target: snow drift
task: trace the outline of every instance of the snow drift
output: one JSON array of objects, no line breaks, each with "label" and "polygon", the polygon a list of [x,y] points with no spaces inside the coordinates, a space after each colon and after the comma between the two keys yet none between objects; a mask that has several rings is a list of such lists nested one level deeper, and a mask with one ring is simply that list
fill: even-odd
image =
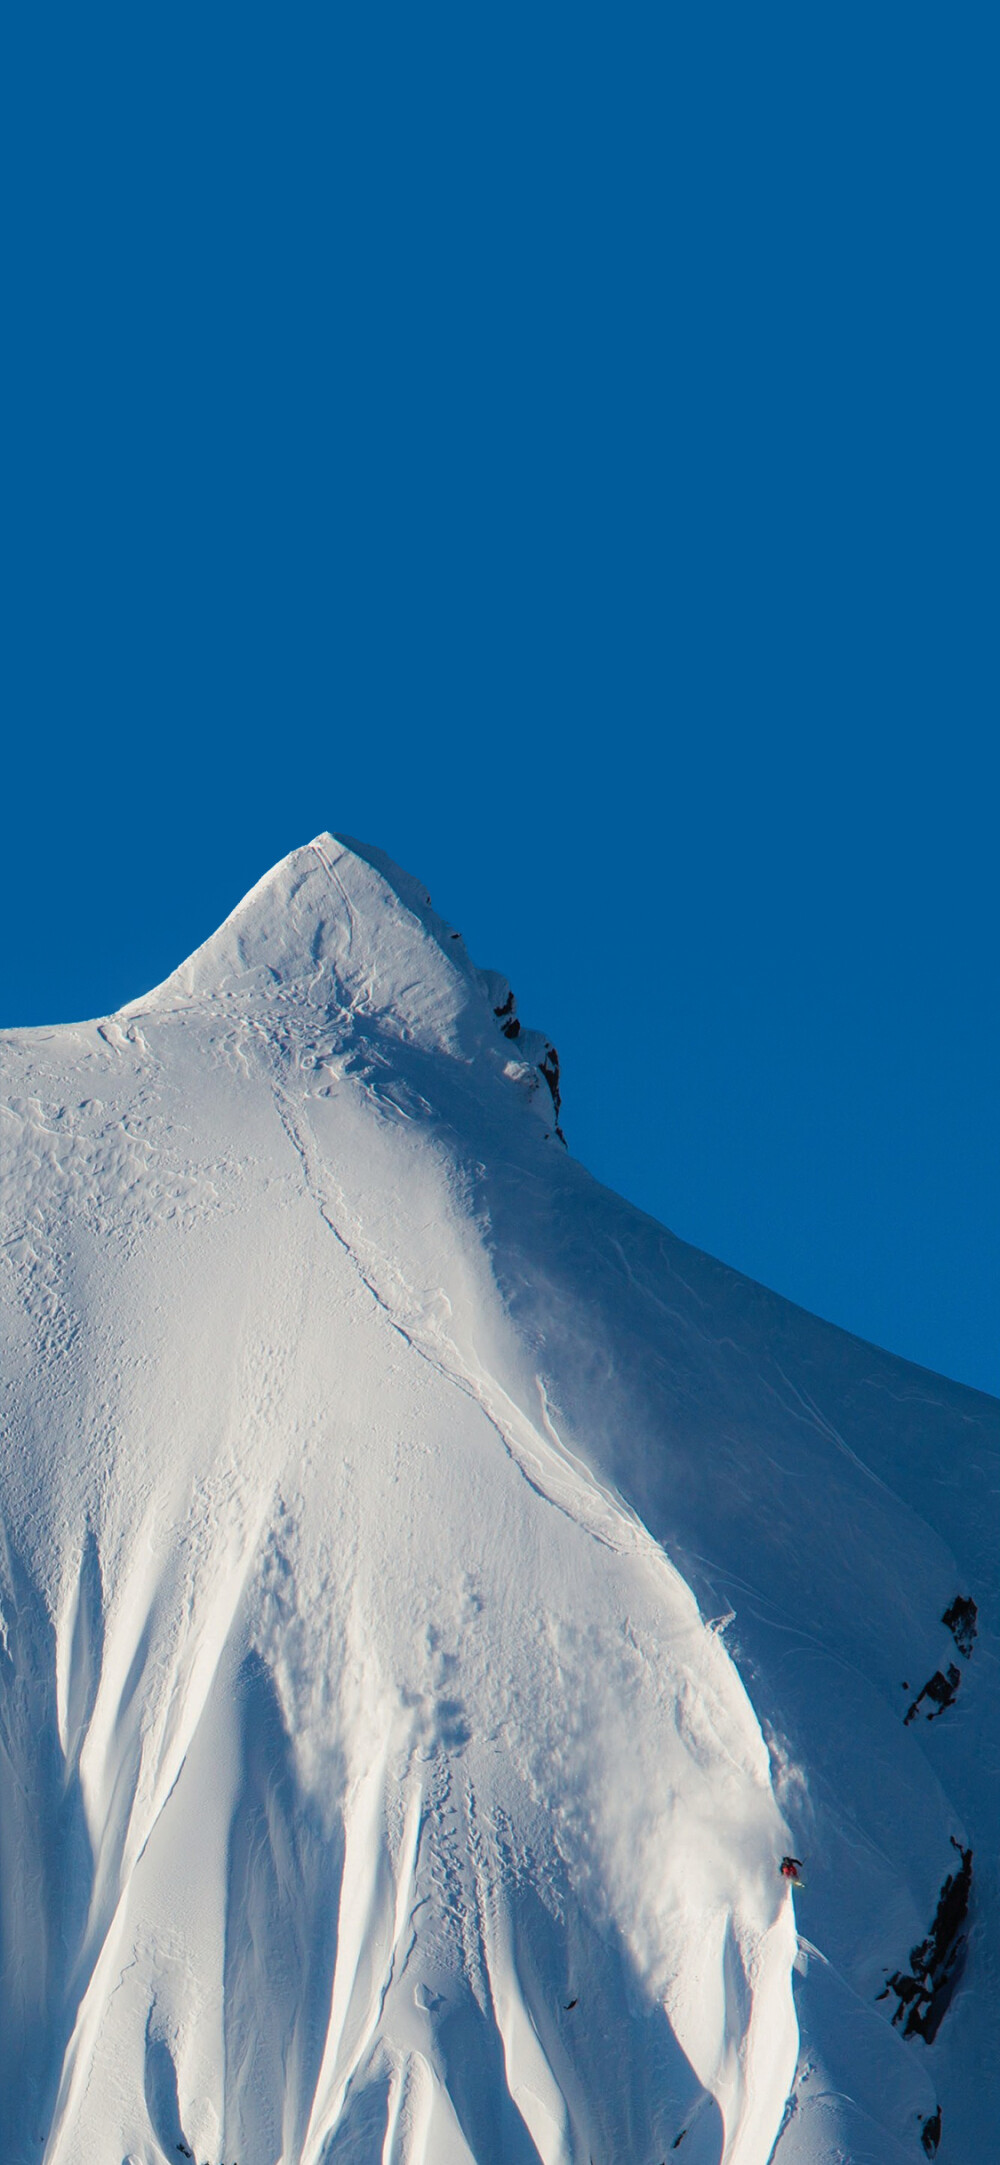
[{"label": "snow drift", "polygon": [[[997,1763],[995,1570],[989,1550],[996,1458],[992,1403],[848,1338],[689,1248],[596,1184],[562,1147],[555,1052],[519,1025],[509,985],[476,968],[420,887],[372,849],[324,835],[280,864],[167,983],[107,1021],[3,1036],[4,1433],[0,1482],[0,2154],[7,2165],[198,2159],[200,2165],[656,2165],[683,2144],[683,2165],[902,2165],[932,2153],[969,2165],[992,2154],[987,1987],[996,1946],[987,1816]],[[798,1896],[778,1872],[785,1851],[808,1859]]]}]

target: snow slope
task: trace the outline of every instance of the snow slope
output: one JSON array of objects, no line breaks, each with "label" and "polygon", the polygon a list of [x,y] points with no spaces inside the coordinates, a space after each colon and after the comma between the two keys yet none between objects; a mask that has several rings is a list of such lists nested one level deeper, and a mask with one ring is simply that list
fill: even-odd
[{"label": "snow slope", "polygon": [[[697,1253],[595,1183],[562,1147],[553,1050],[519,1025],[507,982],[477,969],[419,887],[374,850],[327,835],[283,861],[167,983],[107,1021],[3,1036],[4,1410],[0,1486],[0,2158],[8,2165],[197,2159],[200,2165],[657,2165],[683,2143],[683,2165],[912,2165],[933,2150],[956,2165],[992,2158],[997,2100],[988,1994],[996,1985],[996,1432],[993,1403],[855,1341]],[[807,1858],[805,1893],[791,1894],[777,1868],[786,1850]]]}]

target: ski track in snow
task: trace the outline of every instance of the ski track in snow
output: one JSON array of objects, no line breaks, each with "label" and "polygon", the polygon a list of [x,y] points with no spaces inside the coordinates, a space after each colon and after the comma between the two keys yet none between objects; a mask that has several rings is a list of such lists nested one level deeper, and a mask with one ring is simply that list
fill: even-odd
[{"label": "ski track in snow", "polygon": [[[500,1033],[514,1013],[505,980],[476,970],[417,885],[375,853],[323,836],[267,875],[215,937],[146,999],[99,1023],[7,1035],[1,1266],[7,1349],[0,1541],[0,2156],[11,2165],[194,2158],[222,2165],[659,2165],[676,2147],[686,2165],[916,2165],[939,2101],[942,2165],[977,2165],[990,2112],[977,1964],[991,1960],[988,1880],[959,1997],[931,2046],[901,2036],[876,1990],[928,1930],[955,1838],[971,1842],[999,1756],[985,1682],[996,1669],[996,1620],[978,1578],[979,1638],[948,1721],[903,1729],[900,1670],[915,1693],[956,1649],[938,1619],[975,1569],[982,1518],[947,1484],[945,1538],[936,1531],[941,1469],[961,1447],[966,1480],[992,1479],[986,1402],[858,1345],[686,1248],[588,1180],[554,1141],[542,1037]],[[778,1856],[806,1850],[811,1941],[799,1939]]]}]

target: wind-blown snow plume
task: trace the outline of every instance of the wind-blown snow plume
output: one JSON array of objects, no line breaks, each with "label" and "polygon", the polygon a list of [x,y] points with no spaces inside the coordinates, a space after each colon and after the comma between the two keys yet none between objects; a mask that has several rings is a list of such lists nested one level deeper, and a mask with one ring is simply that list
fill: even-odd
[{"label": "wind-blown snow plume", "polygon": [[[372,850],[327,835],[283,861],[167,982],[111,1019],[3,1038],[5,1422],[0,1481],[0,2155],[12,2165],[193,2158],[245,2165],[655,2164],[683,2143],[684,2165],[822,2165],[829,2159],[974,2158],[985,2120],[975,1946],[956,2005],[989,1764],[987,1684],[997,1648],[985,1546],[990,1403],[844,1337],[688,1248],[593,1182],[562,1147],[554,1048],[520,1026],[507,981],[479,971],[418,886]],[[800,1939],[781,1855],[804,1853],[809,1940]]]}]

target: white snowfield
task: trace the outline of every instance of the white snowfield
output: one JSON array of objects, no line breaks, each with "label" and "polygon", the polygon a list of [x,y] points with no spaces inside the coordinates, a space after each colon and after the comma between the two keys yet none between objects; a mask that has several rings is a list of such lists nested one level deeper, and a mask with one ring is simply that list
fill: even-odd
[{"label": "white snowfield", "polygon": [[[0,1500],[0,2165],[532,2165],[832,2165],[985,2164],[1000,2152],[990,2060],[997,1986],[995,1412],[992,1402],[860,1344],[689,1248],[589,1178],[557,1134],[552,1049],[518,1026],[506,981],[478,970],[418,885],[374,850],[325,835],[283,861],[167,983],[107,1021],[3,1035],[3,1431]],[[780,1876],[785,1853],[804,1858],[801,1893]]]}]

